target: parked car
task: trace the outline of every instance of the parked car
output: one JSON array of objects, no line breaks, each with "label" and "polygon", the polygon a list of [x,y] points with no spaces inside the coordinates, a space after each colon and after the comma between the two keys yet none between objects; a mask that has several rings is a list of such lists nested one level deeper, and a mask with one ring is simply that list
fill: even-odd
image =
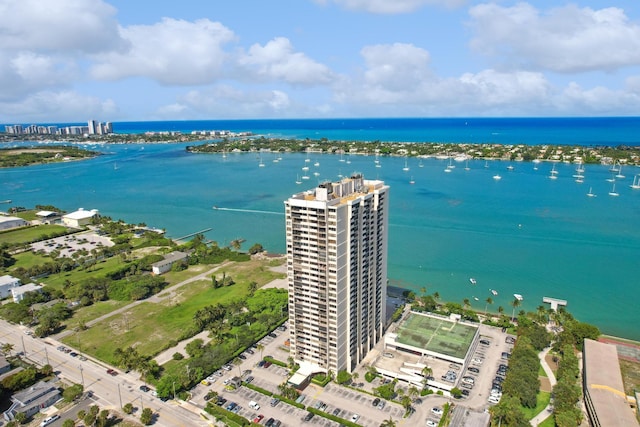
[{"label": "parked car", "polygon": [[439,424],[435,421],[430,419],[427,419],[426,424],[427,427],[437,427],[438,425]]},{"label": "parked car", "polygon": [[350,420],[350,421],[354,423],[358,420],[360,416],[357,414],[353,414]]},{"label": "parked car", "polygon": [[105,371],[109,374],[109,375],[114,376],[118,375],[118,372],[113,369],[110,368]]},{"label": "parked car", "polygon": [[431,410],[431,413],[435,415],[440,416],[443,414],[443,410],[441,408],[437,407],[433,407]]},{"label": "parked car", "polygon": [[150,390],[150,388],[149,387],[145,385],[142,385],[138,388],[142,391],[145,392],[149,392]]},{"label": "parked car", "polygon": [[380,402],[380,398],[376,398],[372,401],[372,405],[375,407],[377,407],[377,406]]},{"label": "parked car", "polygon": [[491,344],[489,340],[485,339],[481,339],[480,341],[479,339],[479,343],[483,345],[487,346]]},{"label": "parked car", "polygon": [[260,423],[264,417],[264,415],[260,414],[252,420],[254,421],[252,422],[256,423]]},{"label": "parked car", "polygon": [[280,402],[280,399],[276,398],[273,398],[270,402],[270,404],[273,408],[274,407]]},{"label": "parked car", "polygon": [[468,370],[469,371],[473,373],[479,373],[479,369],[476,367],[469,367]]},{"label": "parked car", "polygon": [[278,335],[272,332],[267,335],[272,338],[276,338],[277,336]]},{"label": "parked car", "polygon": [[339,412],[340,414],[341,409],[339,408],[335,408],[332,413],[334,416],[338,416]]},{"label": "parked car", "polygon": [[305,421],[310,421],[314,416],[314,414],[310,412],[308,412],[303,419]]},{"label": "parked car", "polygon": [[54,414],[42,420],[42,421],[40,424],[41,427],[44,427],[54,422],[59,419],[60,419],[60,416],[58,414]]}]

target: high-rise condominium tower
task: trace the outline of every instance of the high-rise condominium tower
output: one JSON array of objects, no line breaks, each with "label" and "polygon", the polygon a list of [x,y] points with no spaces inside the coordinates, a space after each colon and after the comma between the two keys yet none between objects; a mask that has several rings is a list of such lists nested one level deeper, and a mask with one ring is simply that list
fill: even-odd
[{"label": "high-rise condominium tower", "polygon": [[387,264],[388,187],[382,181],[366,180],[360,174],[336,182],[324,183],[312,190],[295,194],[285,202],[286,220],[287,267],[289,298],[289,325],[291,354],[295,361],[311,371],[338,371],[344,369],[350,373],[384,335]]}]

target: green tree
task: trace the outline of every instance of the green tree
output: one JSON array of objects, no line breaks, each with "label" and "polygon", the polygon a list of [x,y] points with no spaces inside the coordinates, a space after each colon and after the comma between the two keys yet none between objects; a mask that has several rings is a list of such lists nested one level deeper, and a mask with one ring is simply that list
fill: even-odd
[{"label": "green tree", "polygon": [[493,299],[490,297],[489,297],[484,301],[486,302],[485,309],[485,317],[487,316],[488,308],[488,306],[493,304]]},{"label": "green tree", "polygon": [[391,417],[388,419],[383,421],[380,425],[380,427],[397,427],[397,423]]},{"label": "green tree", "polygon": [[66,388],[63,392],[63,397],[65,401],[70,402],[74,401],[76,399],[80,396],[82,395],[84,389],[82,385],[78,384],[73,384],[73,385]]},{"label": "green tree", "polygon": [[10,343],[3,343],[0,349],[5,358],[9,356],[13,350],[14,349],[14,345]]},{"label": "green tree", "polygon": [[74,427],[75,425],[75,424],[74,420],[70,419],[67,419],[63,422],[62,427]]},{"label": "green tree", "polygon": [[129,414],[128,415],[133,413],[133,405],[130,403],[126,403],[123,407],[123,412],[124,410],[125,414]]},{"label": "green tree", "polygon": [[140,418],[140,422],[144,425],[150,425],[153,421],[153,411],[149,408],[144,408],[141,414]]},{"label": "green tree", "polygon": [[345,370],[340,370],[337,375],[336,380],[337,383],[342,385],[350,383],[352,380],[352,375],[350,374]]},{"label": "green tree", "polygon": [[511,302],[512,307],[513,307],[511,319],[513,320],[511,321],[515,320],[515,309],[521,305],[521,300],[517,298],[513,298],[515,299]]}]

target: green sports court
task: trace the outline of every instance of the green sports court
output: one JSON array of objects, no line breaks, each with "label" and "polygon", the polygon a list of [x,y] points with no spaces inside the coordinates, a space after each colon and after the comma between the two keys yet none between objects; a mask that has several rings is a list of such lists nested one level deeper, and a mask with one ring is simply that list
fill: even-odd
[{"label": "green sports court", "polygon": [[407,317],[405,321],[401,323],[396,331],[397,335],[396,341],[397,343],[418,348],[431,352],[445,355],[459,359],[464,359],[473,341],[478,329],[477,327],[452,321],[448,319],[428,316],[416,313],[410,313]]}]

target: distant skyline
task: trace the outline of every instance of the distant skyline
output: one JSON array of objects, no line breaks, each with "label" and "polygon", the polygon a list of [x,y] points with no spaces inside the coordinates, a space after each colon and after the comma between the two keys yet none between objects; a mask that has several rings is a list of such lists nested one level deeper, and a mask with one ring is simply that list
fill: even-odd
[{"label": "distant skyline", "polygon": [[588,0],[561,3],[549,0],[528,1],[420,0],[281,0],[274,2],[239,0],[234,2],[118,0],[0,0],[0,82],[0,123],[38,123],[99,121],[387,117],[640,116],[640,2]]}]

